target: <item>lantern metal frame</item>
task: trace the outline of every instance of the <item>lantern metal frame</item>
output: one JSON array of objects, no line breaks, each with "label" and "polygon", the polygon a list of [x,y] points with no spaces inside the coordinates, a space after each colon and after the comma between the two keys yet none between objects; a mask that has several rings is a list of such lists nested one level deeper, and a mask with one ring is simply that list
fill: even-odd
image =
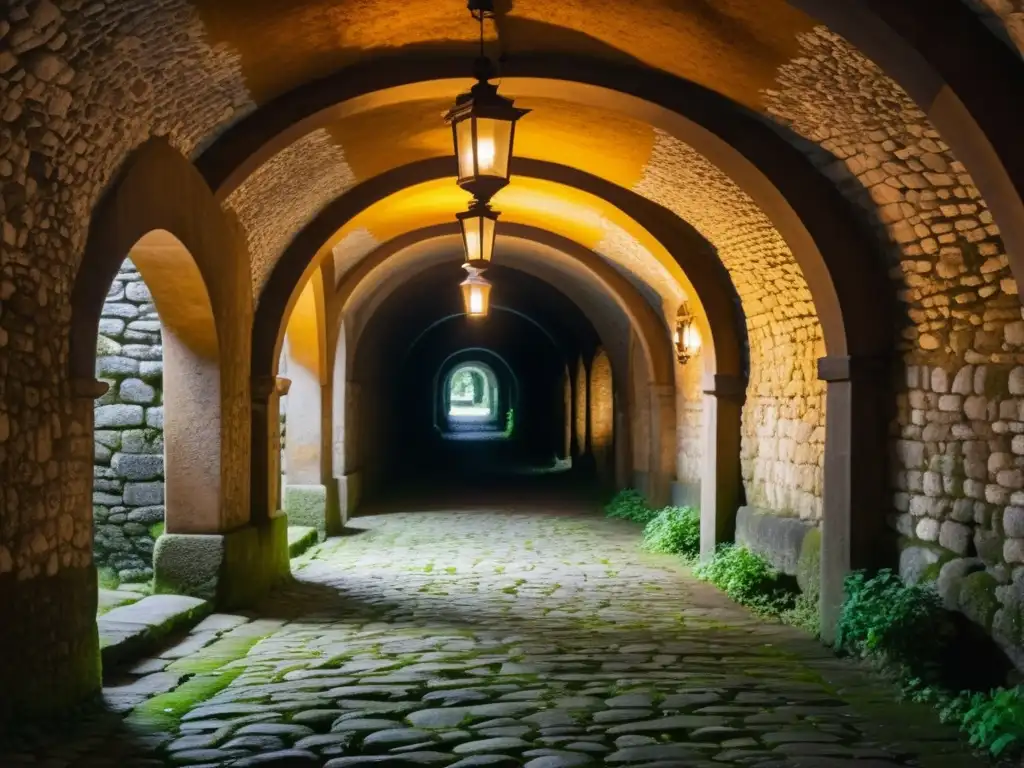
[{"label": "lantern metal frame", "polygon": [[696,319],[686,303],[678,309],[673,339],[677,360],[683,366],[698,353],[700,348],[700,343],[693,344],[694,334],[699,340],[699,333],[696,327]]},{"label": "lantern metal frame", "polygon": [[[466,211],[456,214],[456,218],[459,222],[465,258],[464,262],[466,266],[472,267],[481,271],[487,267],[493,258],[495,247],[497,221],[501,213],[493,210],[489,205],[478,200],[474,200]],[[474,219],[481,222],[476,228],[480,240],[477,254],[481,258],[472,258],[473,254],[469,241],[470,228]],[[488,228],[483,224],[483,220],[489,220],[492,224]]]},{"label": "lantern metal frame", "polygon": [[[485,18],[494,18],[493,0],[470,0],[468,6],[474,18],[480,21],[480,53],[474,64],[474,73],[477,83],[468,91],[457,96],[455,104],[443,117],[452,128],[453,147],[455,151],[458,185],[471,194],[479,201],[485,203],[510,182],[511,166],[514,150],[516,122],[531,110],[514,107],[514,100],[501,96],[497,93],[498,87],[488,81],[497,74],[493,65],[484,53],[483,27]],[[492,120],[509,124],[508,146],[501,148],[504,155],[504,175],[482,175],[480,168],[480,138],[478,130],[478,120]],[[470,131],[472,171],[467,177],[462,175],[461,158],[467,155],[460,151],[460,136],[459,125],[470,119]],[[499,148],[494,147],[496,158]]]},{"label": "lantern metal frame", "polygon": [[[490,294],[493,284],[482,276],[483,270],[466,264],[464,268],[468,274],[467,278],[460,283],[460,287],[463,299],[464,312],[470,319],[485,318],[489,314],[490,302]],[[474,287],[482,292],[482,307],[480,311],[473,311],[473,295]]]}]

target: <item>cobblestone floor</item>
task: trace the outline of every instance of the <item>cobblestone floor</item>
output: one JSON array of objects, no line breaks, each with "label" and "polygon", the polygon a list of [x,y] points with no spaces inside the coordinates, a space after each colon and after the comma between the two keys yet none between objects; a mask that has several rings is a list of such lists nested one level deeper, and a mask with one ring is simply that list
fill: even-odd
[{"label": "cobblestone floor", "polygon": [[645,555],[638,550],[639,531],[631,524],[605,520],[591,510],[531,505],[501,509],[392,513],[353,520],[353,535],[329,541],[293,562],[298,580],[249,616],[211,616],[179,645],[140,665],[105,690],[108,712],[83,715],[78,722],[21,734],[0,757],[0,765],[86,768],[176,765],[217,766],[530,766],[736,766],[816,768],[889,768],[897,765],[978,766],[927,708],[892,702],[892,692],[864,671],[835,657],[797,630],[756,620],[712,588],[697,582],[671,558]]}]

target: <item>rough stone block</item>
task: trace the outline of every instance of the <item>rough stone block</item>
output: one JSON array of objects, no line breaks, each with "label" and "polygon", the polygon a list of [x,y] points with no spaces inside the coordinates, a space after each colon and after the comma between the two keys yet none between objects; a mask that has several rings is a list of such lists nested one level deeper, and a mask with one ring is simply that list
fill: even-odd
[{"label": "rough stone block", "polygon": [[119,355],[122,349],[122,345],[116,341],[100,334],[97,339],[96,351],[97,357],[106,357]]},{"label": "rough stone block", "polygon": [[1024,563],[1024,539],[1013,538],[1007,539],[1003,542],[1003,559],[1009,563]]},{"label": "rough stone block", "polygon": [[126,403],[149,404],[155,401],[156,397],[156,391],[152,386],[137,378],[130,378],[123,380],[119,388],[119,395],[121,400]]},{"label": "rough stone block", "polygon": [[110,317],[128,319],[134,319],[139,313],[139,309],[136,305],[129,303],[108,302],[103,305],[102,314],[105,317]]},{"label": "rough stone block", "polygon": [[132,481],[150,480],[162,477],[164,470],[163,456],[159,454],[129,454],[119,453],[114,455],[111,464],[112,468],[121,476]]},{"label": "rough stone block", "polygon": [[211,605],[205,600],[181,595],[161,594],[147,597],[137,602],[111,610],[97,620],[104,665],[112,665],[123,659],[155,648],[160,641],[174,630],[188,627],[197,622],[211,611]]},{"label": "rough stone block", "polygon": [[125,290],[125,294],[128,301],[143,303],[152,302],[152,296],[148,288],[144,282],[131,282],[126,285]]},{"label": "rough stone block", "polygon": [[939,541],[940,545],[958,554],[963,555],[967,553],[972,539],[972,530],[969,526],[949,520],[942,523],[939,534]]},{"label": "rough stone block", "polygon": [[935,583],[935,587],[947,610],[958,610],[960,591],[964,577],[969,573],[978,570],[983,570],[984,566],[979,558],[957,558],[944,563],[941,567]]},{"label": "rough stone block", "polygon": [[110,377],[120,377],[137,374],[139,369],[139,365],[138,361],[125,356],[103,356],[96,359],[96,375],[99,377],[109,376]]},{"label": "rough stone block", "polygon": [[94,412],[94,426],[98,428],[109,427],[122,427],[137,426],[142,424],[144,415],[142,407],[137,405],[115,404],[117,405],[106,405],[97,407]]},{"label": "rough stone block", "polygon": [[326,488],[322,485],[289,485],[285,487],[284,508],[290,525],[305,526],[316,528],[322,538],[326,530],[327,498]]},{"label": "rough stone block", "polygon": [[161,522],[165,519],[165,507],[161,505],[155,505],[153,506],[140,507],[130,511],[127,515],[127,520],[149,525],[156,523]]},{"label": "rough stone block", "polygon": [[171,534],[164,533],[156,542],[153,558],[155,592],[185,595],[210,600],[215,599],[225,552],[225,543],[223,535]]},{"label": "rough stone block", "polygon": [[932,545],[911,539],[903,539],[900,544],[899,571],[902,580],[909,584],[916,584],[924,578],[929,567],[952,558],[952,554],[944,551],[936,545]]},{"label": "rough stone block", "polygon": [[98,327],[99,333],[109,336],[117,337],[125,330],[125,322],[117,318],[101,318]]},{"label": "rough stone block", "polygon": [[999,607],[999,603],[995,595],[998,584],[992,575],[984,571],[975,571],[965,576],[961,584],[958,599],[960,611],[970,619],[987,630],[991,628],[994,616]]},{"label": "rough stone block", "polygon": [[754,507],[747,506],[739,508],[737,515],[735,538],[737,543],[761,555],[780,571],[790,575],[797,575],[798,567],[805,538],[814,527],[812,524],[795,518],[787,518],[769,514]]},{"label": "rough stone block", "polygon": [[163,355],[162,346],[158,345],[140,344],[125,344],[122,349],[122,356],[138,361],[143,360],[151,361],[161,360]]},{"label": "rough stone block", "polygon": [[156,429],[164,429],[164,408],[160,406],[148,408],[146,412],[146,425],[151,428]]},{"label": "rough stone block", "polygon": [[138,429],[134,430],[127,430],[122,433],[122,453],[163,453],[163,441],[162,434],[152,429],[145,430]]},{"label": "rough stone block", "polygon": [[162,378],[163,370],[163,362],[162,361],[142,361],[139,365],[139,374],[141,378],[147,381],[157,381]]},{"label": "rough stone block", "polygon": [[131,506],[150,506],[162,504],[164,500],[164,482],[143,482],[141,483],[130,483],[126,484],[124,492],[124,503]]}]

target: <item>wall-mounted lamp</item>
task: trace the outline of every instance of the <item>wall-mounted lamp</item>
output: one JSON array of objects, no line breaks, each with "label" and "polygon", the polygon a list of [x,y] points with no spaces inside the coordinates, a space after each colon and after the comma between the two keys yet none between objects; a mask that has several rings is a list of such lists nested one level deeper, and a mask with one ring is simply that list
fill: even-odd
[{"label": "wall-mounted lamp", "polygon": [[680,364],[685,364],[700,351],[701,337],[696,325],[695,318],[689,309],[688,305],[684,304],[677,311],[676,325],[673,338],[677,359]]}]

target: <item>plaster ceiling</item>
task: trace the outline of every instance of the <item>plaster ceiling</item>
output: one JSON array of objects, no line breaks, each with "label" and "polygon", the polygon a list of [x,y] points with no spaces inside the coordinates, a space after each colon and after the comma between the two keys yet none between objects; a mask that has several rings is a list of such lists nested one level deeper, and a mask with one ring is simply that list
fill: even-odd
[{"label": "plaster ceiling", "polygon": [[[662,245],[642,227],[621,211],[600,198],[560,184],[532,178],[514,177],[512,183],[494,197],[493,205],[501,214],[501,221],[532,226],[567,238],[601,255],[632,277],[635,282],[652,289],[661,299],[663,313],[672,314],[683,298],[682,286],[689,284],[680,267]],[[329,240],[321,251],[320,259],[333,255],[339,280],[366,254],[368,241],[383,243],[410,231],[453,221],[454,212],[465,209],[469,197],[447,178],[408,187],[376,203],[351,220]],[[500,249],[495,260],[502,259]]]},{"label": "plaster ceiling", "polygon": [[[488,23],[487,35],[493,54],[564,53],[646,65],[698,82],[754,109],[760,106],[759,90],[769,86],[775,67],[798,54],[797,34],[811,30],[814,21],[782,0],[559,0],[497,0],[497,41],[494,25]],[[248,89],[257,103],[262,103],[298,85],[365,58],[412,51],[473,54],[478,31],[462,0],[412,0],[404,4],[374,0],[194,0],[211,41],[237,53]]]}]

